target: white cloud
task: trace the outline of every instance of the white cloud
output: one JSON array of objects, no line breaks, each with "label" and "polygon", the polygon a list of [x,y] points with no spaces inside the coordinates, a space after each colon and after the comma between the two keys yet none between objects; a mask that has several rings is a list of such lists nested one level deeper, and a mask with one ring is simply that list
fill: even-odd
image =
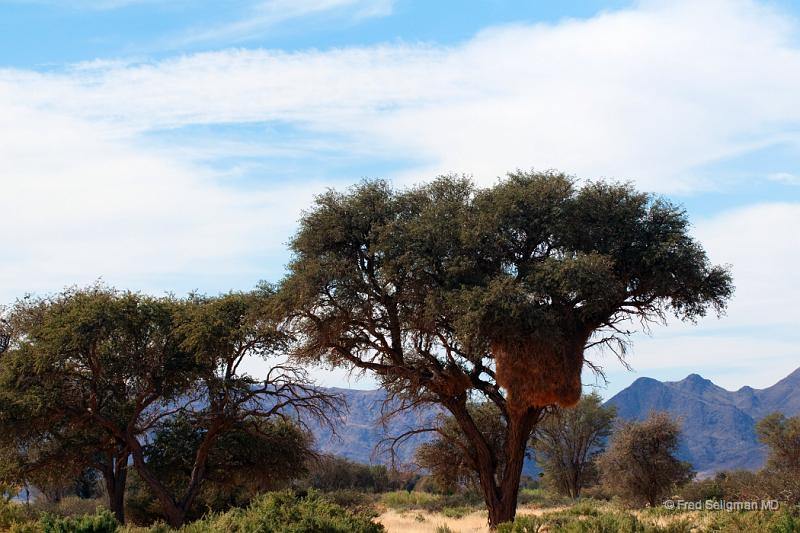
[{"label": "white cloud", "polygon": [[[192,124],[283,121],[314,131],[346,136],[354,149],[412,156],[423,163],[414,178],[444,171],[464,171],[488,181],[514,167],[559,167],[582,175],[636,178],[642,187],[663,192],[687,191],[724,185],[697,179],[697,167],[790,138],[800,122],[796,96],[800,91],[800,52],[796,46],[799,25],[794,20],[748,1],[708,0],[701,2],[645,2],[636,9],[604,14],[589,20],[568,20],[555,25],[514,26],[491,29],[456,47],[415,44],[287,53],[258,50],[233,50],[184,56],[155,63],[102,66],[45,74],[7,70],[1,77],[19,100],[136,132]],[[345,0],[293,4],[298,13],[352,2]],[[285,13],[280,0],[264,4],[266,13]]]},{"label": "white cloud", "polygon": [[695,232],[700,241],[704,243],[710,256],[715,262],[731,264],[736,287],[736,293],[724,322],[732,327],[753,326],[783,326],[795,328],[800,324],[800,306],[796,305],[800,298],[797,270],[800,260],[800,203],[773,203],[745,207],[723,213],[711,219],[699,222]]},{"label": "white cloud", "polygon": [[0,116],[0,159],[3,163],[2,182],[3,249],[0,264],[0,297],[6,302],[28,291],[41,292],[52,291],[73,283],[88,283],[99,277],[123,286],[156,291],[166,290],[163,280],[223,275],[230,279],[246,274],[255,283],[266,267],[246,261],[252,255],[285,257],[284,244],[302,208],[307,205],[320,184],[288,184],[244,192],[222,187],[218,176],[206,169],[119,139],[96,124],[57,114],[21,108],[4,107]]}]

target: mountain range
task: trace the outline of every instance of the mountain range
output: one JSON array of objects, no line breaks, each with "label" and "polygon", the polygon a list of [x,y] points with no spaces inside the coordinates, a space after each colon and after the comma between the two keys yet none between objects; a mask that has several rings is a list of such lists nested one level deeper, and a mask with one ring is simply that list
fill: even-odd
[{"label": "mountain range", "polygon": [[680,455],[692,464],[701,476],[721,470],[740,469],[754,470],[762,466],[766,457],[766,449],[757,439],[755,428],[757,422],[768,414],[778,411],[790,416],[800,415],[800,368],[775,384],[765,389],[756,389],[746,386],[736,391],[729,391],[696,374],[692,374],[680,381],[664,382],[649,378],[639,378],[631,385],[608,400],[607,404],[616,406],[618,417],[629,420],[640,420],[646,417],[650,411],[664,411],[679,419],[682,426],[682,443]]},{"label": "mountain range", "polygon": [[[766,455],[765,447],[758,442],[755,430],[756,423],[770,412],[779,411],[789,416],[800,415],[800,368],[772,386],[764,389],[744,387],[736,391],[729,391],[696,374],[692,374],[680,381],[665,382],[643,377],[608,400],[605,405],[616,405],[618,417],[625,420],[642,420],[652,411],[665,411],[680,421],[682,426],[682,442],[679,455],[691,463],[702,477],[721,470],[742,469],[754,470],[763,465]],[[386,463],[389,459],[388,454],[376,452],[376,447],[388,436],[398,435],[409,429],[429,426],[442,411],[434,408],[399,413],[385,427],[380,424],[381,407],[386,397],[383,390],[330,389],[344,396],[349,406],[348,412],[339,419],[333,428],[318,427],[314,429],[318,449],[322,452],[334,454],[359,462]],[[431,433],[420,433],[409,438],[399,449],[398,461],[410,462],[417,446],[433,437]],[[527,464],[525,471],[532,474],[536,466]]]}]

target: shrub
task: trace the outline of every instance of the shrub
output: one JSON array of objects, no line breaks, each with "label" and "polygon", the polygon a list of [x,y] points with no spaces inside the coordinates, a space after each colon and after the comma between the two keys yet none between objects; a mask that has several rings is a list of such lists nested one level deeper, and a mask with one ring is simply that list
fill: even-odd
[{"label": "shrub", "polygon": [[341,457],[326,455],[308,463],[309,477],[308,482],[311,487],[326,492],[345,490],[355,490],[373,492],[381,492],[402,487],[409,481],[401,473],[387,469],[385,465],[372,465],[357,463]]},{"label": "shrub", "polygon": [[396,491],[383,494],[380,501],[388,507],[397,510],[420,509],[429,509],[433,510],[443,507],[443,496],[417,491],[412,492],[402,491]]},{"label": "shrub", "polygon": [[118,523],[111,512],[104,508],[93,515],[87,515],[67,517],[58,517],[48,514],[43,515],[40,521],[43,529],[44,533],[115,533],[118,527]]},{"label": "shrub", "polygon": [[355,490],[340,490],[342,491],[327,492],[321,493],[326,497],[338,505],[355,512],[366,512],[374,514],[374,505],[380,497],[376,494],[366,493]]},{"label": "shrub", "polygon": [[678,459],[676,455],[679,446],[680,426],[665,413],[651,413],[647,419],[641,422],[624,422],[613,436],[608,450],[598,458],[598,462],[602,475],[603,484],[610,493],[618,496],[629,502],[639,504],[647,503],[652,507],[658,505],[673,487],[684,484],[694,477],[690,464]]},{"label": "shrub", "polygon": [[691,501],[721,500],[726,498],[726,494],[724,488],[721,483],[722,478],[710,478],[708,479],[698,480],[690,482],[680,488],[679,493],[682,500]]},{"label": "shrub", "polygon": [[445,517],[459,519],[473,511],[471,508],[462,506],[457,507],[444,507],[441,512]]},{"label": "shrub", "polygon": [[579,497],[584,488],[596,484],[598,477],[597,469],[594,461],[595,457],[604,450],[606,439],[610,435],[617,408],[604,406],[600,396],[596,391],[584,396],[574,407],[568,409],[556,407],[549,411],[530,438],[535,451],[536,460],[542,470],[544,485],[559,494],[575,499]]},{"label": "shrub", "polygon": [[20,527],[33,519],[30,512],[30,509],[22,505],[0,498],[0,531],[10,530],[14,527]]},{"label": "shrub", "polygon": [[182,533],[214,533],[222,531],[233,533],[257,532],[264,533],[376,533],[385,531],[383,526],[373,522],[371,518],[364,514],[351,512],[323,497],[317,491],[311,491],[303,498],[291,491],[283,491],[266,494],[255,499],[247,509],[234,509],[223,514],[213,515],[183,527]]}]

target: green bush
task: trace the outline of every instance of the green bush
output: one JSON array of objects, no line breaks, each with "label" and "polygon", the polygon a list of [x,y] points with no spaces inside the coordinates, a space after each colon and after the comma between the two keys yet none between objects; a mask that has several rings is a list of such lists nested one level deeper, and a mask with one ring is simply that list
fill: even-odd
[{"label": "green bush", "polygon": [[181,529],[181,533],[215,533],[219,532],[242,533],[379,533],[384,531],[383,526],[374,522],[368,515],[351,512],[323,497],[317,491],[309,491],[306,496],[299,496],[293,492],[287,491],[269,493],[255,499],[247,509],[232,509],[225,513],[213,515],[188,525]]},{"label": "green bush", "polygon": [[612,513],[602,513],[595,516],[585,516],[569,513],[554,513],[543,516],[526,516],[517,518],[513,523],[501,524],[498,528],[497,533],[537,533],[541,531],[546,531],[552,533],[644,533],[649,530],[631,514],[614,512]]},{"label": "green bush", "polygon": [[104,508],[93,515],[89,515],[65,517],[58,517],[48,514],[43,515],[40,520],[44,533],[116,533],[118,524],[113,514]]},{"label": "green bush", "polygon": [[443,508],[444,496],[418,491],[409,492],[407,491],[396,491],[386,493],[382,495],[380,501],[389,508],[397,510]]},{"label": "green bush", "polygon": [[356,512],[365,512],[374,513],[374,505],[380,497],[376,494],[363,492],[355,490],[341,490],[332,492],[322,492],[324,497],[349,510]]},{"label": "green bush", "polygon": [[458,519],[474,511],[469,507],[459,506],[457,507],[444,507],[441,512],[445,517]]},{"label": "green bush", "polygon": [[0,498],[0,531],[8,531],[15,527],[18,528],[35,519],[31,514],[30,509],[25,506]]},{"label": "green bush", "polygon": [[435,494],[418,491],[409,492],[403,491],[396,491],[383,494],[379,502],[391,509],[402,511],[418,509],[434,512],[443,512],[447,509],[460,509],[466,513],[485,508],[482,497],[475,492],[465,491],[447,495]]}]

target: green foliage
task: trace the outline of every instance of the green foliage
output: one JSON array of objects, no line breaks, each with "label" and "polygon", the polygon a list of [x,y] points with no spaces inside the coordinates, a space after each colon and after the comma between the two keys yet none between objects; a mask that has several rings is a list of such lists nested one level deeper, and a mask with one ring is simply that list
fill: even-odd
[{"label": "green foliage", "polygon": [[110,511],[103,509],[98,512],[94,515],[88,515],[69,517],[58,517],[46,514],[40,520],[44,533],[115,533],[119,525],[114,516]]},{"label": "green foliage", "polygon": [[444,498],[443,496],[419,491],[396,491],[382,494],[380,502],[390,508],[397,510],[420,509],[430,509],[442,505]]},{"label": "green foliage", "polygon": [[382,494],[379,502],[389,508],[400,511],[415,510],[424,510],[432,512],[443,512],[446,508],[455,513],[468,509],[472,511],[484,508],[481,496],[475,492],[463,492],[449,495],[435,494],[419,491],[396,491]]},{"label": "green foliage", "polygon": [[769,455],[764,474],[769,480],[770,489],[768,493],[774,498],[780,498],[781,494],[787,495],[790,502],[800,505],[800,416],[788,417],[780,413],[774,413],[759,421],[756,428],[759,440],[769,447]]},{"label": "green foliage", "polygon": [[615,407],[604,407],[601,396],[595,392],[583,396],[573,408],[554,407],[538,425],[531,440],[537,462],[542,469],[545,485],[559,494],[575,498],[579,497],[582,489],[597,482],[598,473],[594,461],[597,455],[605,449],[605,443],[611,432],[616,413]]},{"label": "green foliage", "polygon": [[66,496],[56,501],[52,501],[42,498],[40,498],[30,504],[31,509],[40,514],[47,514],[64,517],[69,516],[94,515],[103,506],[103,502],[98,498],[82,498],[75,496]]},{"label": "green foliage", "polygon": [[[291,480],[304,475],[311,442],[307,434],[289,420],[253,421],[225,433],[217,440],[208,458],[207,480],[185,516],[186,520],[195,520],[210,511],[219,512],[235,507],[245,507],[258,493],[285,487]],[[194,467],[196,450],[204,438],[204,431],[180,416],[161,425],[152,442],[146,449],[147,467],[172,493],[179,493],[188,484]],[[157,520],[166,520],[167,516],[149,486],[134,471],[129,477],[129,487],[126,499],[126,510],[129,520],[138,524],[147,524]]]},{"label": "green foliage", "polygon": [[441,512],[445,517],[459,519],[474,511],[473,508],[462,506],[457,507],[444,507]]},{"label": "green foliage", "polygon": [[0,531],[6,531],[16,524],[21,524],[25,523],[31,519],[30,511],[24,506],[4,498],[0,498]]},{"label": "green foliage", "polygon": [[246,509],[235,509],[223,514],[212,515],[206,518],[183,527],[181,533],[216,533],[221,531],[236,533],[376,533],[384,531],[383,526],[373,522],[369,516],[353,513],[320,496],[316,491],[310,491],[306,496],[301,497],[290,491],[265,494],[258,498]]},{"label": "green foliage", "polygon": [[777,471],[786,471],[800,475],[800,416],[788,417],[780,413],[773,413],[758,422],[756,429],[761,442],[768,445],[770,452],[768,467]]},{"label": "green foliage", "polygon": [[641,504],[647,503],[652,507],[660,504],[664,496],[677,485],[682,485],[692,478],[694,474],[689,464],[679,460],[674,456],[678,449],[680,430],[679,425],[664,413],[653,413],[643,422],[624,422],[613,435],[609,449],[598,458],[603,483],[608,491],[632,503]]},{"label": "green foliage", "polygon": [[[184,391],[196,366],[191,356],[179,347],[173,334],[176,302],[173,298],[157,298],[117,290],[98,284],[83,289],[73,288],[45,298],[26,298],[17,302],[8,314],[14,335],[11,347],[0,360],[0,448],[15,450],[14,468],[2,474],[36,485],[56,500],[69,486],[73,492],[75,481],[89,466],[108,474],[115,463],[125,465],[129,455],[128,443],[121,442],[133,427],[146,432],[138,423],[144,412],[176,397]],[[112,508],[116,500],[109,493],[109,503]]]}]

